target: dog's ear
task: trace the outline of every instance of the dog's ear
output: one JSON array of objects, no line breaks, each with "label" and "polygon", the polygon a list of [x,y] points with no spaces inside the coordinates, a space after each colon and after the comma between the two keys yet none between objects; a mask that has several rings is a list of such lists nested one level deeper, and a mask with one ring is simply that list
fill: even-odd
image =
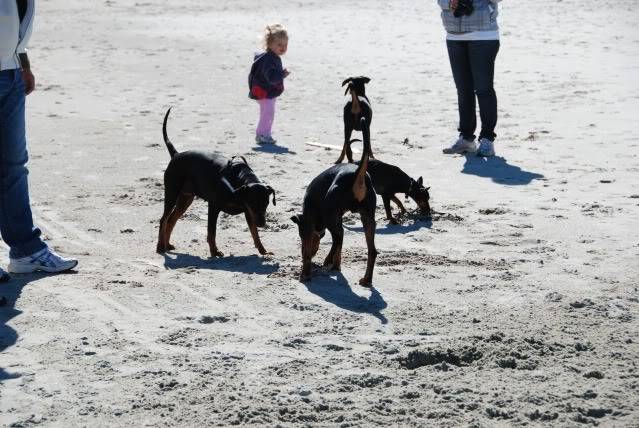
[{"label": "dog's ear", "polygon": [[343,81],[341,86],[343,87],[344,86],[348,83],[352,81],[353,79],[354,78],[351,77],[347,78],[347,79]]},{"label": "dog's ear", "polygon": [[417,181],[417,183],[421,188],[423,185],[423,178],[420,176]]},{"label": "dog's ear", "polygon": [[300,214],[296,214],[298,215],[293,215],[290,219],[296,224],[300,225],[302,222],[302,215]]},{"label": "dog's ear", "polygon": [[371,79],[367,77],[363,76],[361,78],[364,84],[365,84],[369,83]]},{"label": "dog's ear", "polygon": [[427,192],[428,191],[429,191],[431,187],[430,186],[425,188]]},{"label": "dog's ear", "polygon": [[246,160],[244,156],[239,156],[247,166],[248,166],[248,162]]},{"label": "dog's ear", "polygon": [[269,192],[269,194],[272,194],[273,196],[272,202],[275,207],[276,205],[276,200],[275,193],[274,189],[270,186],[267,186],[267,188]]}]

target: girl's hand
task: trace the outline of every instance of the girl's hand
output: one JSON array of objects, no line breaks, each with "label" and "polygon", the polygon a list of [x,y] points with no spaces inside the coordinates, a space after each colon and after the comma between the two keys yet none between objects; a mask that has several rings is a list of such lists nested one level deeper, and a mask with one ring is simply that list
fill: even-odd
[{"label": "girl's hand", "polygon": [[286,69],[284,69],[283,72],[283,76],[286,77],[291,73]]}]

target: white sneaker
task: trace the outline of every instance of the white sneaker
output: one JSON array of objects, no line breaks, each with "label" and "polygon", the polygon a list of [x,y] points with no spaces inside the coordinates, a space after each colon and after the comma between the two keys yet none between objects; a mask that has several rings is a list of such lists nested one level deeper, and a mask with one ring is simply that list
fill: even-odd
[{"label": "white sneaker", "polygon": [[6,282],[10,280],[11,278],[9,274],[1,268],[0,269],[0,283]]},{"label": "white sneaker", "polygon": [[459,136],[458,140],[450,147],[442,149],[444,154],[461,154],[471,152],[476,152],[476,145],[474,141],[465,139],[461,136]]},{"label": "white sneaker", "polygon": [[8,267],[8,271],[12,273],[32,273],[38,271],[53,273],[63,272],[74,268],[78,263],[78,259],[70,259],[62,257],[49,248],[45,248],[27,257],[16,259],[10,259]]},{"label": "white sneaker", "polygon": [[479,142],[479,148],[477,152],[477,156],[490,157],[495,155],[494,145],[494,142],[486,138],[482,138]]},{"label": "white sneaker", "polygon": [[270,136],[262,135],[256,135],[256,137],[255,139],[257,143],[262,144],[275,144],[276,142],[277,141]]}]

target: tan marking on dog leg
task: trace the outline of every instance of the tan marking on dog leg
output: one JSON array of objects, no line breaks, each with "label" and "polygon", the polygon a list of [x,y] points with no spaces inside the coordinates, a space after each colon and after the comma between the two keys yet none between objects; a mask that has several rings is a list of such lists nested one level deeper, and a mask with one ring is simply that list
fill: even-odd
[{"label": "tan marking on dog leg", "polygon": [[253,221],[248,213],[245,213],[245,217],[251,234],[253,239],[254,244],[258,251],[262,255],[272,255],[273,253],[266,250],[263,245],[261,241],[259,236],[257,227]]},{"label": "tan marking on dog leg", "polygon": [[366,287],[371,287],[372,285],[373,272],[376,259],[378,253],[375,247],[374,239],[375,237],[375,228],[376,226],[374,221],[365,221],[362,219],[365,231],[366,242],[368,250],[367,265],[365,275],[361,280],[360,278],[359,284]]}]

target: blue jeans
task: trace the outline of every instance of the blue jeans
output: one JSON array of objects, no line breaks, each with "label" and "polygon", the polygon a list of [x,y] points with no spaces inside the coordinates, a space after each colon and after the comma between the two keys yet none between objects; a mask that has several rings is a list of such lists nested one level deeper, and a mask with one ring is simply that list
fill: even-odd
[{"label": "blue jeans", "polygon": [[457,89],[459,113],[459,125],[458,130],[463,137],[468,140],[474,140],[477,125],[475,97],[478,101],[481,121],[481,130],[479,138],[486,138],[492,141],[497,137],[494,132],[497,122],[497,97],[493,86],[495,61],[500,45],[499,40],[461,41],[455,41],[447,40],[447,47],[454,80]]},{"label": "blue jeans", "polygon": [[21,69],[0,71],[0,231],[2,238],[10,248],[10,258],[19,258],[28,256],[47,246],[40,237],[41,232],[38,228],[34,227],[30,205],[27,179],[28,171],[26,167],[28,156],[26,145],[25,120],[25,89]]}]

